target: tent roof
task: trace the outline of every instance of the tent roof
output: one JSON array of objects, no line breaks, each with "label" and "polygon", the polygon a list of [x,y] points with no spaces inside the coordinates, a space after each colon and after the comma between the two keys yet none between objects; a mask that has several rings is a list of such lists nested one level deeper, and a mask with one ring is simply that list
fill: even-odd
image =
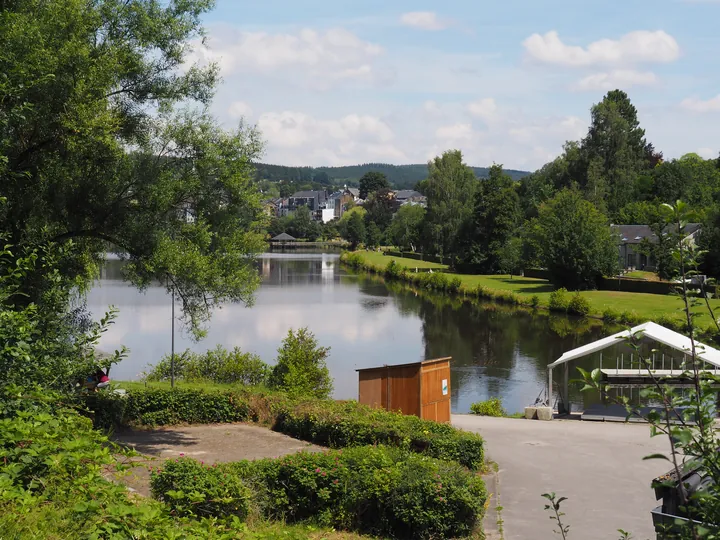
[{"label": "tent roof", "polygon": [[271,239],[273,241],[295,241],[296,239],[290,235],[284,232]]},{"label": "tent roof", "polygon": [[[620,340],[640,332],[643,337],[656,341],[684,353],[691,353],[691,342],[689,338],[683,335],[652,322],[648,322],[632,328],[615,334],[564,353],[560,358],[548,366],[550,369],[575,359],[583,357],[615,345]],[[695,344],[697,357],[701,360],[720,368],[720,351],[696,341]]]}]

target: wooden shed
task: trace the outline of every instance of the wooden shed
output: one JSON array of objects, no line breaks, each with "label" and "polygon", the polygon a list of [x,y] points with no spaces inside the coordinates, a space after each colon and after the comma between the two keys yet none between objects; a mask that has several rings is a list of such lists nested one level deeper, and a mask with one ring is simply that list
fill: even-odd
[{"label": "wooden shed", "polygon": [[414,415],[424,419],[440,422],[450,422],[451,401],[450,390],[450,357],[407,364],[377,367],[357,370],[359,374],[359,402],[372,407],[401,412],[407,415]]}]

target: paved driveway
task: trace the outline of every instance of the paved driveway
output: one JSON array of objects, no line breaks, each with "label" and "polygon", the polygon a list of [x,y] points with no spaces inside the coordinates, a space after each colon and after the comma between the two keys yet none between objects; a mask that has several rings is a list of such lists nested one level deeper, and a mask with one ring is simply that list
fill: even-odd
[{"label": "paved driveway", "polygon": [[456,427],[480,433],[487,442],[487,456],[499,464],[499,488],[505,539],[540,540],[560,538],[553,534],[553,522],[548,519],[541,494],[553,491],[570,499],[563,503],[564,518],[570,526],[569,540],[614,540],[619,537],[618,528],[631,532],[635,540],[655,539],[650,512],[657,504],[650,486],[651,480],[669,469],[669,462],[662,460],[641,460],[646,455],[668,451],[668,440],[661,436],[651,439],[648,425],[554,420],[550,422],[462,415],[452,415],[452,422]]}]

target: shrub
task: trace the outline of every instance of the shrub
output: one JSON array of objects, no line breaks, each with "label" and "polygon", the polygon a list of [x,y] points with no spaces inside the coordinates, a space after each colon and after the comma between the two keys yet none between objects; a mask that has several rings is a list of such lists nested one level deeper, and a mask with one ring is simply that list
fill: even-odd
[{"label": "shrub", "polygon": [[[237,347],[230,351],[219,345],[217,347],[202,354],[194,353],[188,349],[175,357],[175,374],[176,378],[187,381],[211,381],[217,383],[232,384],[239,383],[247,385],[261,385],[266,383],[270,372],[270,367],[256,355],[248,353],[244,353]],[[152,369],[147,378],[152,381],[171,380],[171,357],[167,354]]]},{"label": "shrub", "polygon": [[[296,522],[309,520],[325,526],[362,531],[374,535],[401,538],[446,538],[464,536],[472,532],[482,516],[487,495],[482,479],[458,465],[411,454],[399,449],[380,446],[319,453],[301,453],[281,458],[218,465],[217,471],[246,481],[258,490],[256,498],[265,517]],[[175,504],[166,487],[170,485],[173,491],[188,491],[195,488],[202,474],[214,474],[208,466],[198,471],[197,479],[177,474],[175,470],[183,466],[181,462],[170,462],[152,477],[153,492],[170,504]],[[165,475],[173,475],[173,482],[164,481]]]},{"label": "shrub", "polygon": [[620,313],[612,308],[606,308],[603,312],[603,321],[607,323],[613,323],[618,321],[620,317]]},{"label": "shrub", "polygon": [[391,260],[387,265],[384,272],[385,277],[389,279],[397,279],[400,275],[400,273],[404,268],[397,264],[395,260]]},{"label": "shrub", "polygon": [[619,314],[618,321],[619,323],[625,325],[633,325],[638,323],[640,319],[635,312],[624,311]]},{"label": "shrub", "polygon": [[475,295],[479,298],[487,298],[489,295],[489,291],[482,285],[478,285],[475,290]]},{"label": "shrub", "polygon": [[425,274],[425,287],[432,290],[439,291],[444,291],[448,289],[449,284],[449,280],[446,275],[440,272],[434,272]]},{"label": "shrub", "polygon": [[502,417],[506,416],[506,413],[502,406],[501,399],[496,397],[485,401],[478,402],[471,404],[470,409],[472,413],[483,416],[498,417]]},{"label": "shrub", "polygon": [[325,361],[329,352],[329,348],[319,347],[314,335],[306,328],[301,328],[295,333],[291,328],[278,351],[279,355],[270,377],[270,387],[284,391],[293,396],[311,396],[323,399],[329,397],[333,390],[333,382]]},{"label": "shrub", "polygon": [[279,414],[273,429],[297,438],[333,448],[342,448],[373,444],[384,444],[402,447],[440,459],[456,461],[473,470],[479,470],[484,464],[483,439],[477,434],[461,431],[449,425],[423,420],[417,417],[370,408],[354,402],[308,402],[291,408]]},{"label": "shrub", "polygon": [[559,311],[566,312],[568,308],[568,302],[566,296],[568,291],[564,288],[560,288],[551,292],[548,305],[551,311]]},{"label": "shrub", "polygon": [[447,289],[449,292],[456,293],[459,291],[462,285],[462,280],[457,276],[453,276],[449,281],[447,285]]},{"label": "shrub", "polygon": [[180,515],[225,517],[230,516],[237,516],[241,519],[246,519],[252,494],[250,490],[237,475],[225,473],[215,465],[206,465],[193,459],[181,457],[173,461],[166,462],[163,471],[151,475],[151,486],[153,491],[160,500],[168,503]]},{"label": "shrub", "polygon": [[530,300],[530,305],[533,309],[537,309],[539,307],[540,303],[540,299],[538,295],[533,295]]},{"label": "shrub", "polygon": [[567,307],[567,312],[578,315],[585,316],[589,314],[591,310],[590,304],[587,298],[581,295],[581,294],[578,290],[572,297]]}]

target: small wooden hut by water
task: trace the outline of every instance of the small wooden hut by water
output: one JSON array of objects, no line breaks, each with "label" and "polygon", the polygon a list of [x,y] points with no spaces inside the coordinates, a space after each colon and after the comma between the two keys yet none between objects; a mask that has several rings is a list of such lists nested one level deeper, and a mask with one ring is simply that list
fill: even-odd
[{"label": "small wooden hut by water", "polygon": [[272,244],[276,244],[282,245],[286,243],[294,242],[298,241],[294,237],[284,232],[269,240]]}]

